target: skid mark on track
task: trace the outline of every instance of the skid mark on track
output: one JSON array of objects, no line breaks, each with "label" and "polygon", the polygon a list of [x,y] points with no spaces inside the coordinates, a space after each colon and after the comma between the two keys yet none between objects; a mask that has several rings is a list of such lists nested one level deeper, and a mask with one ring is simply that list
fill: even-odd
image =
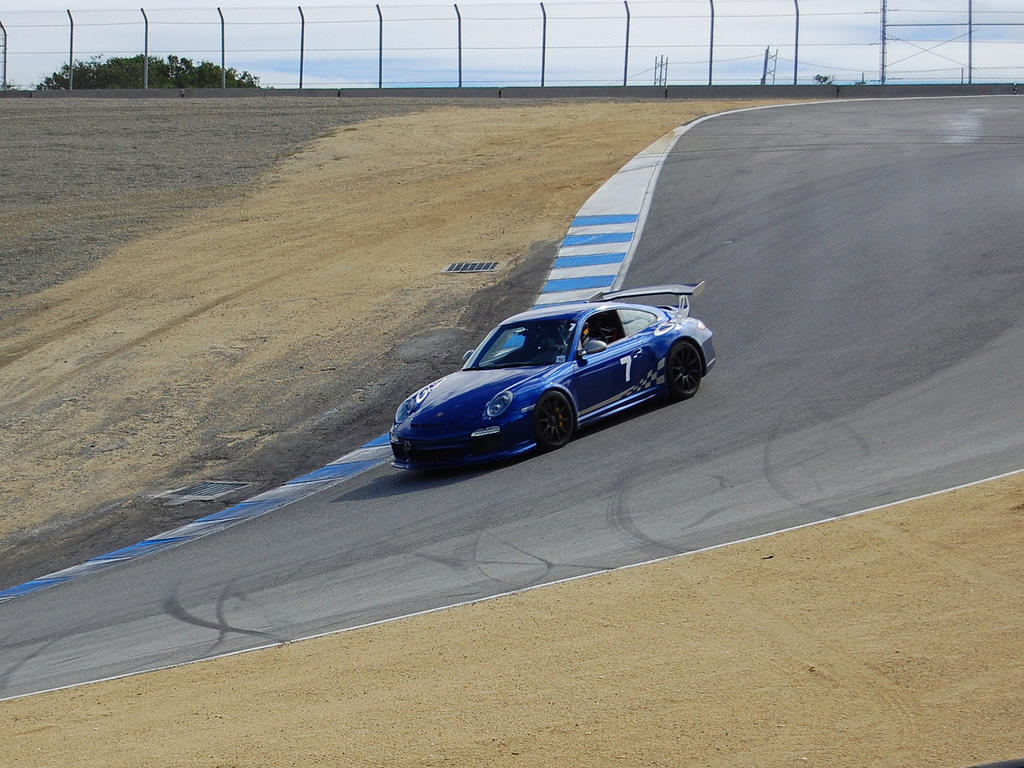
[{"label": "skid mark on track", "polygon": [[655,538],[643,532],[637,524],[632,508],[633,492],[632,479],[639,474],[632,470],[620,472],[618,480],[613,486],[617,492],[608,500],[604,517],[608,526],[619,535],[620,540],[629,545],[638,545],[648,558],[658,558],[680,554],[686,550],[671,542]]},{"label": "skid mark on track", "polygon": [[36,646],[32,646],[30,652],[22,658],[0,671],[0,691],[9,687],[19,671],[23,668],[29,666],[34,659],[45,656],[51,649],[55,647],[61,638],[53,638]]},{"label": "skid mark on track", "polygon": [[782,428],[772,430],[764,444],[762,464],[765,479],[777,495],[794,506],[817,517],[828,517],[830,512],[819,504],[807,501],[806,496],[798,486],[806,484],[816,484],[815,464],[828,463],[827,457],[841,447],[853,446],[855,453],[866,460],[871,454],[870,443],[843,419],[824,419],[813,430],[827,430],[827,434],[803,434],[798,441],[791,439],[792,435],[784,434],[781,438],[771,436],[779,433]]},{"label": "skid mark on track", "polygon": [[656,558],[681,554],[684,550],[669,542],[660,540],[645,534],[636,524],[628,500],[620,496],[609,502],[605,517],[607,523],[619,536],[625,543],[632,545],[638,545],[648,557]]},{"label": "skid mark on track", "polygon": [[218,597],[215,607],[215,620],[205,619],[187,610],[181,603],[177,596],[172,596],[164,600],[163,607],[166,614],[184,623],[197,627],[210,629],[217,632],[217,638],[214,644],[214,648],[231,635],[239,635],[255,637],[265,639],[271,642],[282,643],[286,641],[282,638],[276,637],[266,632],[233,626],[229,621],[227,615],[227,601],[234,599],[241,599],[242,595],[228,589]]}]

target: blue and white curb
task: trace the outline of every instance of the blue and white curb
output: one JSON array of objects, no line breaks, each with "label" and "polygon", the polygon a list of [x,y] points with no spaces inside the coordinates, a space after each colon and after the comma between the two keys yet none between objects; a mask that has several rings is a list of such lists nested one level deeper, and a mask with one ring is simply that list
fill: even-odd
[{"label": "blue and white curb", "polygon": [[537,306],[588,299],[598,292],[618,288],[625,275],[636,248],[650,207],[653,191],[665,159],[685,129],[678,129],[655,142],[635,157],[590,197],[571,224],[558,252],[554,265],[537,301]]},{"label": "blue and white curb", "polygon": [[607,216],[594,215],[577,217],[573,222],[559,250],[554,266],[537,302],[540,305],[590,298],[596,291],[609,289],[627,256],[627,251],[634,238],[638,214],[616,214]]},{"label": "blue and white curb", "polygon": [[263,515],[342,483],[389,460],[391,453],[388,435],[384,435],[373,440],[318,470],[294,479],[281,486],[167,532],[159,534],[132,545],[94,557],[81,564],[67,568],[17,586],[0,591],[0,603],[153,553],[170,548]]},{"label": "blue and white curb", "polygon": [[[543,305],[589,298],[599,291],[617,288],[625,275],[643,229],[657,177],[669,152],[684,131],[684,127],[660,139],[635,157],[591,196],[571,224],[536,305]],[[0,603],[150,554],[168,549],[276,510],[329,488],[388,462],[391,458],[390,437],[385,434],[321,468],[292,480],[281,486],[167,532],[0,592]]]}]

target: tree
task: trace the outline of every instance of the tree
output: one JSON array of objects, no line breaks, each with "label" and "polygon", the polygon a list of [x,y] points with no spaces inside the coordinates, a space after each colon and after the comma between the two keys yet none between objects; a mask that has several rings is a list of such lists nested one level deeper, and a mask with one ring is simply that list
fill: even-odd
[{"label": "tree", "polygon": [[[74,63],[73,88],[78,89],[141,88],[144,84],[144,56],[140,54],[133,57],[112,57],[104,61],[98,56],[87,62],[78,61]],[[203,61],[196,65],[191,59],[169,55],[166,60],[149,57],[149,88],[220,88],[222,84],[221,67],[208,61]],[[225,86],[229,88],[259,88],[259,78],[246,71],[239,72],[233,68],[223,69]],[[69,88],[69,67],[66,63],[60,70],[49,76],[37,86],[37,90],[64,90]]]}]

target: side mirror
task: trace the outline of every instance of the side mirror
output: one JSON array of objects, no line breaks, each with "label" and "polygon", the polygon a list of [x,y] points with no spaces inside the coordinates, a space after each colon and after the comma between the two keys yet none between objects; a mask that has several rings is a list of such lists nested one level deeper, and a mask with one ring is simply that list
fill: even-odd
[{"label": "side mirror", "polygon": [[462,357],[463,362],[468,362],[474,351],[475,350],[467,350]]},{"label": "side mirror", "polygon": [[609,346],[606,342],[596,339],[589,339],[584,345],[581,351],[581,356],[584,357],[604,351]]}]

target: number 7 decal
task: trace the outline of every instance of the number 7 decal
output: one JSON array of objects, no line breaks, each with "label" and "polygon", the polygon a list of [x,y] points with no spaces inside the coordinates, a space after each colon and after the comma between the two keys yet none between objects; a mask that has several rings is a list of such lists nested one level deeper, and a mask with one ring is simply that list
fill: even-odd
[{"label": "number 7 decal", "polygon": [[619,363],[625,365],[625,379],[628,384],[630,382],[631,366],[632,356],[626,356],[619,359]]}]

